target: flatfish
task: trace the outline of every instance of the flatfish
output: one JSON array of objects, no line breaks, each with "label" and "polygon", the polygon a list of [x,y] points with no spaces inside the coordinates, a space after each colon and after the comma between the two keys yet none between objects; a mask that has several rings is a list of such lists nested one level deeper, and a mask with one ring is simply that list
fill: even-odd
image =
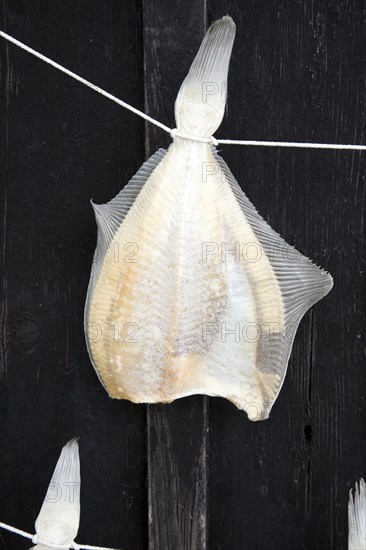
[{"label": "flatfish", "polygon": [[136,403],[168,403],[188,395],[199,394],[224,397],[246,412],[250,420],[266,420],[282,385],[297,327],[305,312],[332,289],[332,278],[282,239],[262,218],[245,195],[210,139],[221,123],[225,109],[228,68],[235,35],[235,24],[227,15],[212,25],[206,34],[175,102],[176,129],[173,142],[167,151],[161,149],[148,159],[121,192],[107,204],[93,205],[98,228],[98,238],[85,309],[85,333],[90,358],[102,384],[112,398],[127,399]]}]

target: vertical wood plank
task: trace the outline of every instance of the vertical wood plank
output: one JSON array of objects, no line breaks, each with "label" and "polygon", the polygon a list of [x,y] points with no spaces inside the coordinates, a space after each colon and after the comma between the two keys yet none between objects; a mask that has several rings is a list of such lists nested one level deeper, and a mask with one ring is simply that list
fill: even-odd
[{"label": "vertical wood plank", "polygon": [[[146,548],[147,507],[145,481],[146,408],[110,399],[98,381],[87,354],[83,328],[83,310],[96,238],[95,220],[89,201],[104,202],[113,197],[136,171],[144,160],[144,126],[141,120],[40,61],[1,40],[0,47],[1,77],[1,184],[3,192],[1,207],[6,230],[2,239],[3,276],[2,345],[4,371],[0,388],[0,519],[31,532],[62,446],[73,436],[80,436],[82,479],[81,521],[78,540],[97,545],[138,549]],[[127,1],[92,3],[84,1],[62,3],[52,0],[6,2],[1,2],[1,28],[79,74],[140,108],[144,105],[141,12],[139,4]],[[29,548],[29,542],[1,531],[0,538],[9,550]]]},{"label": "vertical wood plank", "polygon": [[[170,405],[149,405],[148,413],[149,548],[169,550],[207,549],[206,520],[206,505],[207,399],[199,395],[179,400]],[[186,75],[203,36],[205,25],[204,2],[177,1],[162,0],[151,2],[144,0],[145,99],[146,112],[173,128],[174,124],[174,102],[181,83]],[[147,155],[151,154],[159,147],[169,145],[170,137],[149,124],[146,130]]]},{"label": "vertical wood plank", "polygon": [[[285,382],[268,421],[251,425],[243,414],[222,400],[212,399],[210,414],[209,534],[212,549],[325,550],[347,547],[347,505],[349,489],[364,472],[366,451],[365,408],[366,381],[363,341],[365,286],[361,281],[365,268],[364,245],[365,156],[356,152],[349,153],[224,147],[222,154],[244,190],[263,216],[286,240],[332,273],[336,284],[331,293],[305,316],[298,331]],[[365,52],[363,41],[366,20],[364,3],[345,0],[325,3],[317,0],[287,2],[279,1],[237,3],[233,0],[208,0],[208,12],[210,21],[228,12],[237,23],[237,34],[228,86],[228,116],[216,135],[233,138],[352,143],[365,143]]]}]

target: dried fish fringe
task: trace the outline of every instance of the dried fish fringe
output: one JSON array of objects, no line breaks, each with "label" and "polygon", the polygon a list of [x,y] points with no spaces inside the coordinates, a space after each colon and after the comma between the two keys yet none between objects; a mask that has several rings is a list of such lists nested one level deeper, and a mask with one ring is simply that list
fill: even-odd
[{"label": "dried fish fringe", "polygon": [[[127,399],[137,403],[169,403],[175,399],[198,393],[224,397],[246,412],[250,420],[262,420],[267,418],[282,386],[297,327],[305,312],[332,289],[332,278],[279,237],[258,214],[213,146],[212,135],[221,123],[225,109],[228,67],[235,34],[235,25],[230,17],[224,17],[210,27],[177,96],[175,107],[176,129],[173,133],[174,141],[167,151],[159,149],[141,168],[122,191],[107,204],[93,205],[98,227],[98,242],[92,269],[85,310],[85,334],[90,358],[100,380],[112,398]],[[259,253],[256,262],[242,253],[251,246]],[[240,261],[230,253],[238,244],[241,252]],[[258,330],[253,340],[249,329]]]},{"label": "dried fish fringe", "polygon": [[366,486],[363,478],[361,478],[358,485],[356,482],[354,497],[351,490],[349,495],[348,514],[349,529],[348,544],[349,550],[366,550]]}]

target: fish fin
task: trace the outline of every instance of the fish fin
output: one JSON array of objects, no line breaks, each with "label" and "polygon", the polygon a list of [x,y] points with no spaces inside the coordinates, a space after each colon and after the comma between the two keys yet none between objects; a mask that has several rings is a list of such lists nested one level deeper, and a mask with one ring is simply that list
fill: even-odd
[{"label": "fish fin", "polygon": [[77,439],[72,439],[63,448],[52,477],[46,496],[39,514],[35,523],[36,534],[39,539],[52,544],[69,545],[75,540],[78,531],[80,516],[80,485],[81,481],[80,474],[79,452]]},{"label": "fish fin", "polygon": [[349,525],[348,544],[349,550],[366,550],[366,485],[362,477],[357,485],[356,482],[354,497],[352,494],[352,490],[350,491],[348,509],[348,521]]},{"label": "fish fin", "polygon": [[[146,161],[142,165],[138,171],[120,192],[118,195],[105,204],[97,205],[92,203],[97,224],[98,232],[97,245],[94,255],[84,312],[84,327],[86,332],[88,325],[88,314],[90,299],[106,253],[115,234],[128,213],[141,190],[161,161],[165,156],[167,152],[165,149],[161,148]],[[90,349],[89,339],[85,338],[90,358],[100,381],[102,382],[98,371],[95,366]]]},{"label": "fish fin", "polygon": [[[260,215],[242,190],[226,164],[213,147],[212,149],[214,154],[236,199],[261,246],[261,250],[269,260],[279,286],[282,298],[284,310],[284,331],[282,339],[282,349],[281,353],[282,359],[278,366],[285,365],[284,369],[279,372],[281,382],[276,391],[276,396],[281,388],[286,372],[286,368],[297,329],[301,319],[308,309],[327,294],[333,286],[333,280],[330,274],[320,268],[290,245],[272,229]],[[261,366],[265,371],[273,368],[271,354],[262,358],[265,364]]]},{"label": "fish fin", "polygon": [[310,307],[326,295],[331,289],[333,285],[333,280],[330,274],[313,263],[310,259],[303,255],[285,241],[279,234],[274,231],[258,212],[242,190],[228,167],[221,157],[216,154],[216,158],[246,218],[272,265],[281,289],[287,315],[287,321],[292,321],[300,316],[299,320]]},{"label": "fish fin", "polygon": [[228,68],[235,35],[235,24],[229,16],[225,16],[211,25],[204,38],[187,76],[181,86],[175,104],[175,115],[178,131],[195,135],[204,138],[210,137],[217,129],[221,123],[225,111]]},{"label": "fish fin", "polygon": [[98,205],[91,202],[95,214],[98,230],[97,252],[103,256],[105,252],[108,248],[115,234],[128,212],[142,188],[152,173],[166,154],[166,150],[161,148],[145,162],[142,165],[138,171],[121,191],[112,199],[108,203]]}]

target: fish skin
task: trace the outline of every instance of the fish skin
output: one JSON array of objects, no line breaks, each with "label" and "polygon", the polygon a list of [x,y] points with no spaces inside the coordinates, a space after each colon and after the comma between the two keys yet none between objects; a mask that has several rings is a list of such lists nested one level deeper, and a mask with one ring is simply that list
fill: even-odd
[{"label": "fish skin", "polygon": [[[180,132],[206,139],[217,129],[224,115],[227,72],[236,27],[227,16],[214,24],[208,32],[177,97],[175,108],[178,135],[167,151],[162,151],[143,168],[143,176],[136,175],[137,184],[105,205],[95,206],[98,228],[99,253],[93,266],[85,313],[85,330],[90,358],[102,383],[112,398],[127,399],[136,403],[168,403],[178,398],[198,393],[224,397],[246,412],[250,420],[261,420],[267,418],[283,382],[297,326],[306,310],[330,290],[333,279],[296,251],[297,264],[283,256],[284,247],[291,248],[262,219],[240,189],[233,176],[212,145],[178,137]],[[203,83],[215,82],[220,93],[202,96]],[[251,249],[258,254],[254,259],[249,255]],[[291,326],[290,335],[286,334],[287,326]]]}]

